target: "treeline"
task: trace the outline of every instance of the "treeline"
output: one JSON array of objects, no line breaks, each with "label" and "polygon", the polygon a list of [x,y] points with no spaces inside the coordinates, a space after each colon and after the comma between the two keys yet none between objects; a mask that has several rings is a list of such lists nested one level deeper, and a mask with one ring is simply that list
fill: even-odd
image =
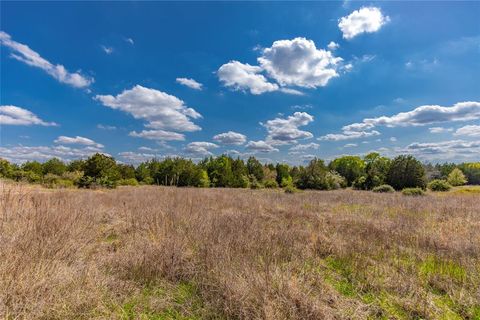
[{"label": "treeline", "polygon": [[377,153],[371,153],[362,158],[358,156],[344,156],[336,159],[327,164],[323,160],[313,159],[305,166],[290,166],[286,164],[262,164],[253,156],[245,161],[239,158],[235,159],[226,155],[206,158],[197,164],[189,159],[179,158],[153,159],[136,166],[118,163],[111,157],[98,153],[84,160],[76,160],[66,163],[54,158],[42,163],[32,160],[19,166],[0,158],[0,177],[20,181],[43,184],[48,187],[74,187],[89,188],[102,187],[113,188],[119,185],[137,185],[141,184],[186,187],[272,188],[282,187],[288,190],[305,189],[329,190],[347,187],[364,190],[370,190],[387,184],[399,191],[405,188],[426,188],[428,183],[432,181],[453,185],[470,184],[480,184],[480,162],[456,164],[451,163],[439,164],[423,164],[411,155],[401,155],[393,159],[381,156]]}]

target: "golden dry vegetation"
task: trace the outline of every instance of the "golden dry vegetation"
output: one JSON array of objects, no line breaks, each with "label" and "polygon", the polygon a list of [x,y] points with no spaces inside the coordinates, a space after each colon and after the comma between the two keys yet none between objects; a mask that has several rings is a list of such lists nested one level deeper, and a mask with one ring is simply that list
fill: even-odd
[{"label": "golden dry vegetation", "polygon": [[0,191],[0,314],[7,319],[480,319],[480,195],[473,192],[453,192],[441,195],[429,194],[424,197],[406,197],[399,193],[387,194],[347,190],[287,194],[272,190],[166,188],[162,187],[123,187],[116,190],[48,190],[15,184],[1,184]]}]

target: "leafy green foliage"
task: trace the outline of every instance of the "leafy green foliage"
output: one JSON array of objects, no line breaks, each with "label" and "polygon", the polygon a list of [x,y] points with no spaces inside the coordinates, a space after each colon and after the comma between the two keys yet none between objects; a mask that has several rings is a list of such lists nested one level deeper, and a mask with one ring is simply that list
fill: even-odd
[{"label": "leafy green foliage", "polygon": [[406,196],[423,196],[425,193],[423,189],[417,187],[415,188],[405,188],[402,190],[402,194]]},{"label": "leafy green foliage", "polygon": [[440,192],[448,191],[451,189],[451,185],[446,181],[445,180],[435,179],[428,183],[428,187],[431,191],[435,191]]},{"label": "leafy green foliage", "polygon": [[410,155],[401,155],[393,159],[388,172],[387,179],[387,183],[397,190],[401,190],[405,188],[417,188],[425,189],[426,185],[426,178],[425,171],[420,161],[419,161]]},{"label": "leafy green foliage", "polygon": [[452,170],[448,176],[447,180],[450,185],[454,186],[458,186],[463,185],[467,183],[467,180],[465,176],[461,170],[457,168],[456,168]]},{"label": "leafy green foliage", "polygon": [[352,185],[354,181],[365,174],[365,163],[360,157],[356,156],[343,156],[345,157],[338,158],[332,161],[329,165],[330,170],[336,171],[345,178],[348,186]]},{"label": "leafy green foliage", "polygon": [[61,175],[67,170],[67,166],[64,163],[64,162],[57,158],[52,158],[44,163],[42,166],[42,170],[44,175],[48,174],[52,174],[60,176]]},{"label": "leafy green foliage", "polygon": [[394,188],[391,186],[387,184],[384,184],[373,188],[372,190],[373,192],[382,193],[391,193],[395,192]]}]

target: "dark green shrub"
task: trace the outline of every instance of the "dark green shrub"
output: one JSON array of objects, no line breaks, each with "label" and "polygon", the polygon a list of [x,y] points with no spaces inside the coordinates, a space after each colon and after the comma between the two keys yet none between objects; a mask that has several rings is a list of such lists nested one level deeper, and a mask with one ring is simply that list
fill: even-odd
[{"label": "dark green shrub", "polygon": [[406,196],[423,196],[425,193],[423,189],[416,187],[418,188],[405,188],[402,190],[402,194]]},{"label": "dark green shrub", "polygon": [[401,155],[392,160],[387,177],[387,183],[391,185],[394,189],[399,190],[406,188],[420,188],[425,189],[426,185],[426,176],[424,168],[421,162],[416,159],[410,155]]},{"label": "dark green shrub", "polygon": [[428,185],[428,188],[432,191],[443,192],[448,191],[451,189],[451,185],[446,181],[445,180],[435,179],[436,180],[432,180]]},{"label": "dark green shrub", "polygon": [[385,184],[373,188],[372,190],[373,192],[382,193],[393,193],[395,191],[393,187],[387,184]]}]

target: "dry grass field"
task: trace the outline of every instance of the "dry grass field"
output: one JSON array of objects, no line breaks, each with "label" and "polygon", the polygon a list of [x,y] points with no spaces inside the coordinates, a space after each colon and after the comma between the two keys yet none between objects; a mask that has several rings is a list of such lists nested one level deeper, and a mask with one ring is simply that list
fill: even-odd
[{"label": "dry grass field", "polygon": [[288,194],[272,190],[163,188],[159,187],[123,187],[112,191],[68,190],[48,190],[13,184],[2,184],[0,192],[0,315],[7,319],[480,319],[480,194],[473,192],[455,192],[417,197],[347,190]]}]

